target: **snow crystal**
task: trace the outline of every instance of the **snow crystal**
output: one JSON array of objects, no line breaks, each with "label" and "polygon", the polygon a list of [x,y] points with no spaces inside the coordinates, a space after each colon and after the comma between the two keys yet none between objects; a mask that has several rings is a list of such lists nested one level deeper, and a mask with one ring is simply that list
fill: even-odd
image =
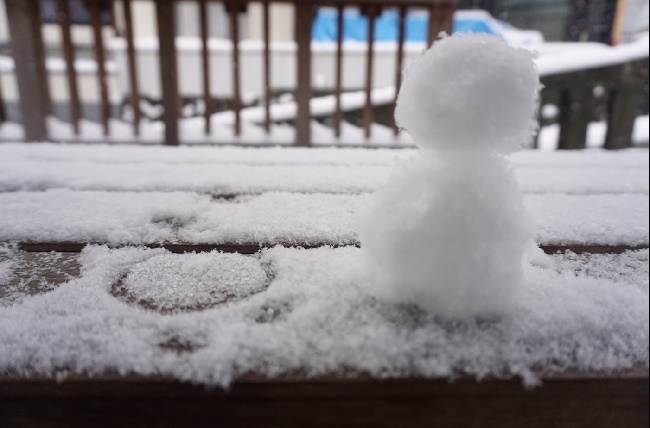
[{"label": "snow crystal", "polygon": [[[82,276],[45,293],[0,309],[0,374],[43,375],[116,372],[120,374],[159,375],[209,385],[226,385],[243,375],[252,373],[273,377],[298,371],[308,376],[333,375],[340,377],[367,374],[375,377],[520,376],[532,383],[540,375],[568,370],[583,372],[608,372],[648,365],[648,292],[635,284],[528,266],[524,270],[524,288],[510,315],[495,319],[476,318],[449,320],[423,311],[412,305],[397,305],[376,299],[358,248],[322,248],[310,250],[275,248],[261,252],[260,261],[272,271],[268,287],[243,299],[199,311],[162,314],[116,298],[111,292],[113,285],[139,265],[172,257],[167,251],[130,248],[113,250],[103,247],[86,247],[81,256]],[[212,269],[215,255],[184,254],[182,259],[202,272]]]},{"label": "snow crystal", "polygon": [[539,79],[533,55],[529,50],[510,47],[499,37],[480,34],[466,34],[442,39],[435,44],[418,60],[410,65],[404,73],[404,81],[400,90],[395,111],[396,120],[412,136],[415,143],[422,149],[457,150],[485,150],[510,153],[528,142],[536,129],[536,124],[532,119],[536,113]]},{"label": "snow crystal", "polygon": [[480,35],[445,38],[436,44],[408,69],[399,96],[395,116],[423,150],[419,157],[398,166],[385,187],[380,189],[372,200],[360,228],[360,241],[368,259],[368,268],[375,273],[379,292],[391,300],[412,302],[445,317],[461,317],[502,313],[510,307],[521,286],[523,261],[526,245],[532,245],[530,222],[510,164],[501,155],[513,151],[529,138],[535,126],[534,118],[539,80],[530,52],[509,47],[501,39]]},{"label": "snow crystal", "polygon": [[162,254],[136,265],[126,276],[119,289],[129,300],[133,300],[144,306],[164,311],[184,310],[191,309],[195,310],[213,306],[220,303],[241,299],[253,293],[261,291],[267,286],[267,277],[258,260],[252,257],[238,254],[226,254],[213,252],[204,254]]}]

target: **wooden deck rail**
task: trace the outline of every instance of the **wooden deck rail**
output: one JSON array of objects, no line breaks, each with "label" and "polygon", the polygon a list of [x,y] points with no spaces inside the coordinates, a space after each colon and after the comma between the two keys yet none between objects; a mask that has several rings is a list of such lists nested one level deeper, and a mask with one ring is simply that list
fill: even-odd
[{"label": "wooden deck rail", "polygon": [[[359,7],[370,19],[369,34],[372,34],[375,20],[384,8],[399,7],[401,15],[411,8],[427,9],[429,16],[428,38],[430,42],[442,31],[451,32],[451,20],[456,0],[358,0],[350,2],[339,0],[292,0],[295,11],[295,40],[297,47],[297,81],[295,95],[297,106],[295,145],[310,146],[310,100],[312,95],[311,68],[311,30],[316,8],[320,6],[336,6],[341,17],[345,6]],[[44,65],[43,42],[39,29],[41,24],[39,3],[19,0],[5,0],[12,41],[12,47],[15,63],[26,141],[45,141],[50,139],[46,124],[46,118],[49,112],[47,78]],[[180,107],[177,55],[175,44],[175,3],[191,0],[152,0],[155,4],[158,28],[159,55],[165,130],[164,144],[178,146]],[[238,14],[247,9],[248,0],[219,0],[226,8],[229,18],[232,47],[232,101],[235,135],[241,135],[241,70],[239,44]],[[70,35],[69,0],[58,0],[58,14],[69,86],[71,122],[75,135],[79,135],[80,106],[72,42]],[[102,24],[98,6],[107,0],[87,0],[94,37],[101,103],[101,121],[104,135],[109,136],[109,99],[106,81],[105,52],[101,29]],[[133,136],[139,135],[140,110],[136,60],[134,46],[134,25],[130,0],[109,0],[114,4],[121,1],[127,48],[128,70],[133,111]],[[210,91],[208,45],[208,22],[205,4],[214,0],[192,0],[199,5],[200,15],[199,27],[202,49],[202,77],[205,105],[205,134],[211,133],[209,118],[212,111]],[[262,0],[264,49],[263,54],[263,91],[266,132],[270,131],[270,61],[269,4],[277,0]],[[365,134],[369,137],[372,118],[371,92],[373,63],[372,42],[366,58],[366,105],[364,119]],[[342,45],[339,41],[337,52],[337,109],[334,117],[340,117]]]},{"label": "wooden deck rail", "polygon": [[[366,139],[371,138],[371,126],[376,116],[371,97],[375,64],[373,44],[374,21],[387,9],[395,9],[398,14],[398,29],[395,65],[395,86],[399,88],[405,55],[404,49],[407,11],[424,8],[428,14],[428,42],[432,42],[441,31],[451,32],[455,0],[286,0],[295,10],[296,80],[294,96],[296,105],[294,145],[311,146],[312,53],[311,48],[312,23],[317,7],[334,6],[337,12],[337,33],[333,93],[336,99],[332,118],[333,138],[340,138],[343,118],[341,98],[343,90],[343,13],[345,7],[355,7],[368,17],[368,47],[365,59],[364,85],[365,99],[359,121]],[[155,5],[158,33],[162,118],[165,128],[163,143],[169,145],[179,145],[180,138],[181,97],[179,93],[175,4],[180,3],[196,3],[199,11],[197,26],[201,45],[199,74],[195,77],[202,83],[204,134],[211,137],[210,117],[215,111],[212,95],[211,67],[215,65],[211,59],[208,45],[210,24],[206,8],[209,3],[222,3],[227,11],[232,45],[231,60],[231,86],[234,136],[242,134],[242,69],[238,15],[246,10],[248,4],[257,3],[262,5],[262,60],[261,105],[264,112],[262,122],[265,132],[271,133],[271,104],[272,86],[269,5],[283,0],[146,0]],[[543,77],[542,104],[554,104],[560,109],[556,120],[560,126],[559,149],[584,149],[589,121],[606,120],[608,125],[605,148],[618,149],[631,146],[634,120],[639,105],[638,96],[648,81],[648,63],[646,59],[631,63]],[[39,1],[5,0],[12,44],[18,90],[26,141],[45,141],[54,139],[47,128],[47,117],[52,112],[42,37]],[[143,115],[140,109],[141,94],[134,37],[135,26],[131,0],[86,0],[94,40],[101,124],[104,136],[111,137],[109,92],[107,86],[106,53],[99,6],[113,6],[113,14],[120,14],[126,46],[126,71],[129,90],[129,103],[134,111],[132,121],[134,141],[141,135],[140,125]],[[75,53],[71,35],[70,0],[57,0],[57,15],[62,37],[62,51],[67,73],[71,131],[79,139],[82,112],[75,61]],[[395,123],[384,123],[393,127],[396,136],[399,130]],[[602,95],[594,96],[595,87],[602,91]],[[0,122],[6,115],[0,113]]]}]

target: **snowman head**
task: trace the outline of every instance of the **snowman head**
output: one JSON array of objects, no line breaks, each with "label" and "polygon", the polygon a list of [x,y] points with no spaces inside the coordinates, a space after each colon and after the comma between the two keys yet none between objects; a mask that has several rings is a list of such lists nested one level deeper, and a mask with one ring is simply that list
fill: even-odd
[{"label": "snowman head", "polygon": [[514,151],[530,140],[537,126],[535,118],[539,85],[539,79],[533,53],[527,50],[510,47],[497,36],[466,34],[444,38],[437,42],[406,70],[396,106],[395,115],[398,124],[407,130],[421,149],[486,151],[506,154]]}]

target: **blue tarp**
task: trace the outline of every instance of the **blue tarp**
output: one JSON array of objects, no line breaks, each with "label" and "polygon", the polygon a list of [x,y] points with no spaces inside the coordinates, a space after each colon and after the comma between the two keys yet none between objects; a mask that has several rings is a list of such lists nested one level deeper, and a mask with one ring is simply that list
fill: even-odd
[{"label": "blue tarp", "polygon": [[[320,9],[314,21],[312,35],[312,41],[336,41],[337,35],[337,11],[332,9]],[[366,41],[368,20],[356,10],[346,10],[344,14],[343,33],[343,40],[354,41]],[[468,32],[494,34],[499,34],[499,26],[505,28],[509,27],[506,23],[498,22],[497,29],[484,19],[473,17],[464,17],[456,15],[453,21],[453,33]],[[376,19],[374,37],[375,41],[396,41],[398,29],[398,13],[394,11],[386,11]],[[422,12],[412,12],[407,14],[405,38],[406,41],[426,41],[427,35],[427,14]]]}]

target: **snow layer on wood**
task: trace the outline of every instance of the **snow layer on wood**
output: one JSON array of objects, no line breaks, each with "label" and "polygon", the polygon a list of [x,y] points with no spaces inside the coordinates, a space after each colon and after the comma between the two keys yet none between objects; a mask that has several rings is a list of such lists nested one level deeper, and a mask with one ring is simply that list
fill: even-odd
[{"label": "snow layer on wood", "polygon": [[[121,146],[102,144],[85,145],[81,144],[25,143],[1,143],[0,148],[0,165],[4,166],[21,161],[90,161],[98,163],[152,163],[175,164],[180,163],[221,165],[226,164],[267,165],[355,165],[392,166],[396,160],[412,157],[418,151],[411,149],[381,149],[371,150],[347,148],[284,148],[280,147],[260,148],[214,147],[178,147],[125,145]],[[632,167],[647,167],[650,163],[647,149],[636,148],[617,151],[593,150],[546,152],[534,150],[518,152],[510,157],[516,166],[578,167],[589,166]]]},{"label": "snow layer on wood", "polygon": [[[179,192],[78,192],[66,190],[50,190],[43,192],[0,193],[0,241],[75,241],[120,244],[152,243],[166,241],[186,241],[200,243],[303,243],[351,244],[357,242],[358,212],[366,202],[367,195],[348,195],[269,193],[258,196],[240,197],[230,201],[212,200],[209,196]],[[547,244],[561,244],[648,245],[649,195],[633,194],[580,196],[559,194],[525,195],[524,202],[534,221],[537,242]]]},{"label": "snow layer on wood", "polygon": [[254,293],[262,291],[267,285],[267,276],[259,261],[252,257],[236,254],[206,253],[202,254],[159,254],[133,267],[121,281],[120,290],[127,298],[147,307],[165,311],[169,311],[206,308],[221,303],[242,299]]},{"label": "snow layer on wood", "polygon": [[[354,248],[302,250],[277,248],[262,252],[259,260],[272,268],[274,277],[267,289],[246,298],[198,312],[162,314],[119,300],[110,293],[113,284],[134,268],[156,256],[168,254],[161,250],[126,249],[114,250],[93,246],[82,253],[83,276],[52,291],[0,309],[0,373],[27,376],[39,374],[61,377],[76,373],[98,374],[110,371],[120,374],[160,375],[203,384],[224,386],[243,375],[253,373],[274,377],[297,372],[310,376],[330,374],[340,377],[368,374],[376,378],[419,376],[430,377],[452,377],[466,375],[477,377],[519,375],[530,385],[537,381],[536,374],[571,370],[608,373],[648,364],[648,293],[643,288],[625,281],[592,278],[530,266],[526,267],[521,300],[503,317],[445,321],[408,305],[393,305],[375,297],[360,266],[360,250]],[[188,254],[184,256],[210,265],[211,260]]]},{"label": "snow layer on wood", "polygon": [[648,245],[650,226],[650,214],[647,195],[612,195],[590,196],[564,195],[527,195],[525,199],[527,207],[535,222],[535,232],[537,241],[552,244],[567,244],[594,243],[612,245]]},{"label": "snow layer on wood", "polygon": [[559,49],[554,52],[546,52],[542,51],[540,56],[536,61],[541,75],[549,75],[554,74],[567,73],[578,70],[605,67],[628,62],[648,58],[649,46],[649,36],[646,34],[633,43],[623,44],[613,47],[603,44],[585,44],[573,45],[574,49]]},{"label": "snow layer on wood", "polygon": [[559,272],[572,272],[578,276],[582,276],[605,279],[617,282],[625,282],[639,286],[643,290],[647,293],[649,286],[649,249],[634,251],[627,251],[621,254],[577,254],[570,252],[563,254],[559,254],[551,255],[552,265]]},{"label": "snow layer on wood", "polygon": [[[152,150],[152,159],[139,150],[107,150],[89,151],[83,146],[77,146],[79,153],[68,152],[66,145],[59,154],[48,147],[41,153],[11,145],[7,151],[0,147],[0,171],[0,191],[39,190],[62,188],[81,190],[144,191],[190,191],[210,193],[258,193],[272,191],[342,193],[373,192],[388,179],[395,158],[411,158],[416,151],[368,151],[348,150],[343,152],[314,150],[313,155],[291,150],[231,150],[211,149],[207,152],[197,149],[197,155],[205,154],[204,160],[194,157],[193,151],[179,150],[178,159],[173,159],[174,152]],[[513,157],[520,187],[524,193],[565,193],[578,194],[601,193],[648,193],[650,187],[648,175],[648,150],[632,150],[620,154],[596,152],[573,156],[563,153],[527,153]],[[225,156],[219,160],[213,157],[220,152]],[[350,156],[347,162],[338,155]],[[269,154],[269,160],[260,159],[265,154]],[[283,153],[287,153],[286,162],[281,157]],[[251,155],[250,159],[243,161],[247,154]]]}]

